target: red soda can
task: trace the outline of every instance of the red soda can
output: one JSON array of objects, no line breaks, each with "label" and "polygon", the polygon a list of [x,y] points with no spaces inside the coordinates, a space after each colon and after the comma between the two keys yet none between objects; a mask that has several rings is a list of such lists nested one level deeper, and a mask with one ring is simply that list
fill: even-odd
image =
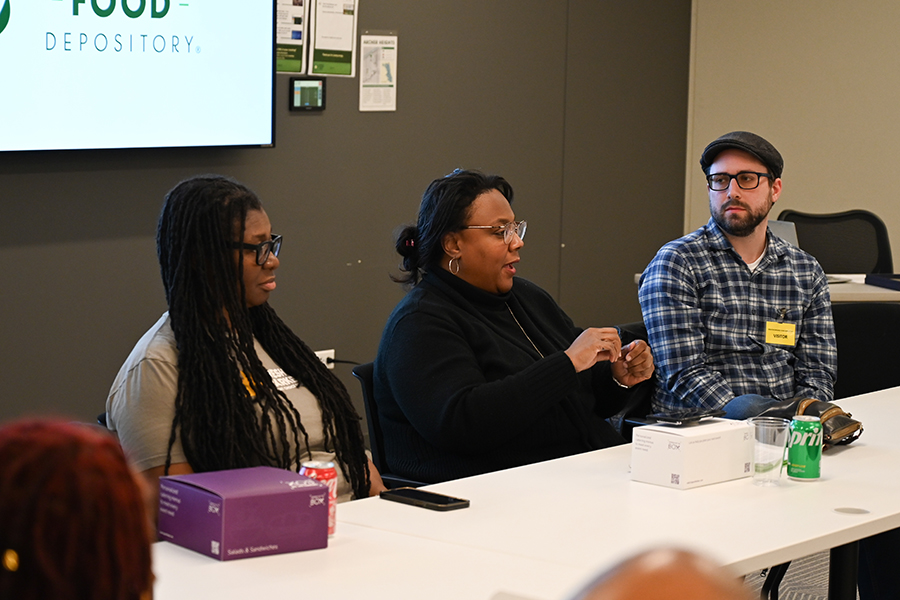
[{"label": "red soda can", "polygon": [[328,517],[328,536],[334,535],[336,522],[337,484],[337,471],[333,462],[310,461],[301,463],[299,474],[316,480],[324,484],[328,487],[329,494]]}]

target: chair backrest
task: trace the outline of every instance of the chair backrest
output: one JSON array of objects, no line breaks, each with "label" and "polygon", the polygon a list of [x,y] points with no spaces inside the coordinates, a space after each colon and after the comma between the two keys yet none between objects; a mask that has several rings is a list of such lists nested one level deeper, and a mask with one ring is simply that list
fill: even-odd
[{"label": "chair backrest", "polygon": [[392,489],[398,487],[418,487],[426,484],[422,482],[413,480],[397,475],[391,474],[387,464],[384,442],[384,436],[379,418],[378,407],[374,397],[374,362],[360,364],[353,368],[352,373],[360,382],[362,388],[372,461],[379,472],[385,486]]},{"label": "chair backrest", "polygon": [[379,419],[378,410],[374,398],[374,363],[370,362],[355,366],[352,370],[352,374],[359,380],[362,388],[370,446],[373,462],[380,473],[387,473],[387,465],[385,464],[384,441]]},{"label": "chair backrest", "polygon": [[900,370],[897,366],[896,353],[897,341],[900,337],[900,303],[853,302],[832,304],[832,309],[837,340],[838,362],[838,373],[835,388],[835,399],[844,398],[900,385]]},{"label": "chair backrest", "polygon": [[799,247],[816,258],[826,273],[893,273],[892,257],[887,227],[878,216],[866,210],[851,210],[837,213],[821,214],[804,213],[792,210],[783,210],[779,216],[779,220],[792,222],[796,225]]}]

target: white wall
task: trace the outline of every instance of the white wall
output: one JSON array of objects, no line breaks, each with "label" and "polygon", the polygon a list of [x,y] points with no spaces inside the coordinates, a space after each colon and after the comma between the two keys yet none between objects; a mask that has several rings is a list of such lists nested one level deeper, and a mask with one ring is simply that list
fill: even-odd
[{"label": "white wall", "polygon": [[893,238],[894,265],[900,264],[900,203],[897,199],[900,188],[900,37],[900,3],[895,0],[867,0],[856,2],[841,0],[693,0],[693,13],[691,73],[688,125],[685,231],[692,230],[708,221],[708,199],[698,159],[706,144],[726,131],[750,130],[763,136],[775,145],[784,156],[783,193],[771,216],[787,208],[819,213],[861,208],[870,210],[883,218]]}]

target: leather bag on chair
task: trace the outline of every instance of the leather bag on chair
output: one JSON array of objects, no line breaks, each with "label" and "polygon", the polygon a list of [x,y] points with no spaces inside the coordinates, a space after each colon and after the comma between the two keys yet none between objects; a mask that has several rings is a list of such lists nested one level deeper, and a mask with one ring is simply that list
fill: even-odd
[{"label": "leather bag on chair", "polygon": [[760,416],[767,416],[784,418],[790,420],[796,415],[806,415],[820,417],[823,429],[823,444],[825,449],[835,445],[845,445],[853,442],[863,433],[863,427],[861,422],[852,418],[851,414],[844,411],[836,404],[808,398],[798,398],[776,404],[765,410]]}]

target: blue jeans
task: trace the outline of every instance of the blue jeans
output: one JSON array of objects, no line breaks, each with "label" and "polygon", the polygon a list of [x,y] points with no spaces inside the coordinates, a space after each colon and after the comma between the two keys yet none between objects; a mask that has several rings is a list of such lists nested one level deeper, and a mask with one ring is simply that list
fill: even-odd
[{"label": "blue jeans", "polygon": [[778,403],[778,400],[761,396],[756,394],[745,394],[734,398],[722,407],[725,412],[725,419],[741,420],[752,417],[757,416],[772,405]]}]

